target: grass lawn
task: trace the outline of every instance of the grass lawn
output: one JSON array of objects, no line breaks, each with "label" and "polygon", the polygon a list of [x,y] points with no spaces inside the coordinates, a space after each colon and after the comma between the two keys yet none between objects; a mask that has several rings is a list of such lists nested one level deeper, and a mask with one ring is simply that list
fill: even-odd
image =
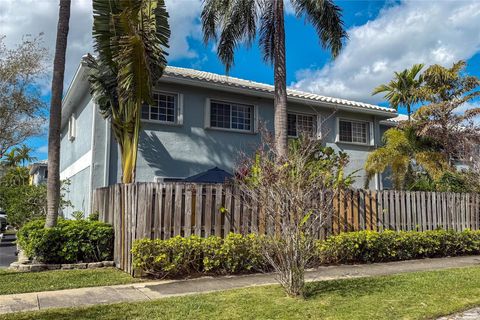
[{"label": "grass lawn", "polygon": [[467,268],[379,277],[320,282],[308,284],[309,295],[305,300],[299,300],[286,297],[279,286],[273,286],[252,288],[207,294],[164,299],[155,301],[106,305],[84,308],[62,309],[4,316],[0,319],[147,319],[358,319],[434,319],[438,316],[455,312],[480,304],[480,267]]},{"label": "grass lawn", "polygon": [[117,270],[113,268],[102,268],[100,269],[70,270],[61,270],[38,272],[19,272],[3,270],[0,269],[0,295],[41,291],[45,291],[66,289],[107,285],[124,284],[141,281],[123,272]]}]

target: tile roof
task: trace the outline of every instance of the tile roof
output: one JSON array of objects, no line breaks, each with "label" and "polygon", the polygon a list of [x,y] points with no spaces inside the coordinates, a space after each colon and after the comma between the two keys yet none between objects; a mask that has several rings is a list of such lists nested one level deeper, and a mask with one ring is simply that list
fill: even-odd
[{"label": "tile roof", "polygon": [[[165,70],[164,75],[165,78],[181,78],[209,82],[207,83],[217,84],[260,92],[269,93],[273,93],[274,89],[274,86],[266,84],[218,74],[185,68],[168,66]],[[397,112],[393,109],[379,106],[366,103],[331,97],[301,91],[292,89],[287,89],[288,97],[305,99],[317,102],[322,102],[335,104],[344,106],[359,107],[373,110],[377,110],[387,112],[394,114]]]},{"label": "tile roof", "polygon": [[396,125],[403,121],[409,120],[407,115],[400,114],[396,117],[380,121],[383,124]]}]

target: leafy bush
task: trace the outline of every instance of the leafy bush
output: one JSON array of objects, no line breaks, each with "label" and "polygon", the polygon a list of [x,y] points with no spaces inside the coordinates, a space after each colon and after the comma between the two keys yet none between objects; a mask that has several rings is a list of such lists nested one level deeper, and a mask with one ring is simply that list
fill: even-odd
[{"label": "leafy bush", "polygon": [[367,263],[393,261],[436,257],[455,256],[480,253],[480,231],[472,231],[468,230],[461,232],[438,230],[421,232],[413,231],[403,231],[399,232],[391,231],[378,232],[370,231],[350,232],[331,237],[324,241],[318,242],[317,251],[319,257],[320,263]]},{"label": "leafy bush", "polygon": [[[0,178],[0,208],[6,212],[8,216],[8,223],[14,227],[19,228],[29,221],[44,218],[46,214],[47,198],[47,190],[46,185],[29,185],[29,172],[27,168],[23,167],[11,167],[6,172],[4,176]],[[60,205],[62,209],[70,206],[70,202],[64,199],[69,184],[68,180],[62,182]]]},{"label": "leafy bush", "polygon": [[261,244],[262,238],[252,234],[245,236],[238,234],[231,233],[224,239],[214,236],[203,238],[196,236],[191,236],[186,238],[178,236],[167,240],[151,240],[147,239],[139,240],[134,243],[132,251],[134,267],[150,275],[157,277],[176,277],[202,273],[217,274],[229,274],[256,271],[264,269],[266,264],[261,253]]},{"label": "leafy bush", "polygon": [[78,220],[64,220],[60,219],[56,227],[50,228],[44,228],[45,220],[37,220],[29,222],[22,227],[17,234],[18,242],[29,258],[48,263],[63,263],[92,262],[112,260],[113,256],[113,247],[114,233],[113,228],[109,225],[98,221]]}]

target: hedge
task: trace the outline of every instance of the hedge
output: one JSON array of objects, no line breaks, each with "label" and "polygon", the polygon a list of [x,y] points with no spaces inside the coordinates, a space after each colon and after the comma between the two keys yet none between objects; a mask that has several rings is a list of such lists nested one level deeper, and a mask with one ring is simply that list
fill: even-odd
[{"label": "hedge", "polygon": [[157,277],[179,277],[203,273],[212,274],[230,274],[243,273],[264,270],[267,264],[262,255],[261,250],[262,238],[254,234],[243,236],[239,234],[229,233],[225,239],[214,236],[203,238],[197,236],[183,237],[178,236],[165,240],[153,240],[145,239],[135,241],[132,250],[134,267],[147,274]]},{"label": "hedge", "polygon": [[366,231],[343,233],[339,235],[327,238],[327,240],[318,242],[317,249],[317,253],[321,263],[325,264],[364,263],[382,262],[415,259],[441,257],[480,254],[480,231],[475,231],[467,230],[460,232],[441,230],[435,230],[422,232],[412,231],[386,231],[382,232]]},{"label": "hedge", "polygon": [[[231,274],[269,270],[269,266],[262,254],[262,246],[266,244],[267,238],[252,234],[244,236],[231,233],[224,239],[214,236],[203,238],[192,236],[185,238],[179,236],[166,240],[152,240],[146,239],[135,241],[132,251],[134,267],[139,271],[157,277],[182,277],[201,274]],[[392,231],[377,232],[371,231],[364,231],[344,233],[317,242],[316,258],[312,262],[312,267],[322,264],[337,264],[382,262],[425,258],[480,254],[480,231],[472,231],[468,230],[461,232],[436,230],[423,232],[411,231],[398,232]]]},{"label": "hedge", "polygon": [[37,261],[47,263],[62,263],[95,262],[109,260],[113,260],[113,254],[114,232],[112,226],[98,221],[82,220],[66,220],[60,219],[56,227],[44,229],[45,220],[39,220],[32,221],[24,225],[17,233],[17,241],[20,246],[28,257]]}]

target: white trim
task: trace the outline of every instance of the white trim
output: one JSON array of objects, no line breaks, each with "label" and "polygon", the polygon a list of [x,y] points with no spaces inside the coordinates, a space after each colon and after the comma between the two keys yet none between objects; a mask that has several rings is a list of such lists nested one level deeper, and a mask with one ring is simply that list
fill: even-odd
[{"label": "white trim", "polygon": [[[343,117],[337,117],[336,120],[336,135],[335,142],[338,144],[346,144],[364,146],[374,146],[374,143],[372,143],[372,136],[373,132],[372,127],[372,121],[355,119]],[[340,138],[340,127],[339,125],[340,121],[345,121],[361,123],[361,122],[366,123],[367,123],[368,127],[368,129],[370,132],[369,136],[367,136],[367,143],[355,142],[341,141]]]},{"label": "white trim", "polygon": [[142,111],[140,111],[140,118],[141,122],[148,123],[152,123],[166,125],[175,126],[179,126],[183,125],[183,95],[177,92],[158,90],[153,89],[153,93],[170,96],[174,96],[174,121],[169,121],[150,119],[151,107],[149,104],[149,119],[142,119]]},{"label": "white trim", "polygon": [[[290,111],[287,110],[287,137],[290,138],[299,138],[298,133],[297,131],[297,135],[294,136],[288,135],[288,116],[289,114],[294,115],[310,116],[314,118],[314,122],[316,126],[316,130],[317,130],[314,134],[315,137],[319,136],[318,135],[318,115],[320,114],[304,112]],[[297,130],[299,128],[296,128],[296,132]]]},{"label": "white trim", "polygon": [[92,150],[90,150],[78,159],[71,165],[65,169],[60,173],[60,179],[63,180],[68,179],[87,168],[90,167],[92,158]]},{"label": "white trim", "polygon": [[[206,99],[205,128],[208,129],[214,130],[231,132],[247,134],[256,134],[258,129],[257,118],[256,113],[257,105],[250,103],[241,102],[237,99],[223,98],[210,98],[212,97]],[[250,124],[250,130],[230,128],[212,127],[211,124],[211,105],[212,101],[233,105],[236,105],[250,107],[252,108],[251,113],[252,120]],[[230,113],[230,117],[232,116]]]}]

